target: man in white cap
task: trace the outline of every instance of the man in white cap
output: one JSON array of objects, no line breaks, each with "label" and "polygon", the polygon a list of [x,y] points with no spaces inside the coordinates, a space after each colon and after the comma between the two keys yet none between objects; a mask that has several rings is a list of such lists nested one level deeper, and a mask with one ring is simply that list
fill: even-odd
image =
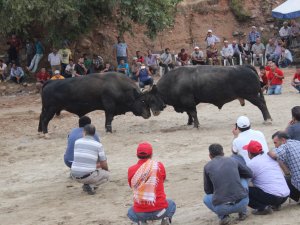
[{"label": "man in white cap", "polygon": [[51,78],[51,80],[57,80],[66,79],[61,75],[59,70],[55,70],[54,74]]},{"label": "man in white cap", "polygon": [[227,40],[225,40],[224,43],[224,45],[221,51],[221,55],[223,60],[224,60],[224,67],[227,63],[228,62],[231,66],[233,63],[233,56],[234,52],[231,44],[230,46]]},{"label": "man in white cap", "polygon": [[212,44],[215,44],[220,42],[220,38],[212,34],[212,30],[210,29],[209,29],[206,37],[205,40],[207,44],[207,48],[208,47]]},{"label": "man in white cap", "polygon": [[258,32],[255,26],[252,26],[251,30],[248,35],[248,43],[250,43],[250,50],[252,46],[252,45],[256,43],[256,39],[261,37],[260,33]]},{"label": "man in white cap", "polygon": [[191,60],[193,65],[205,65],[204,55],[203,50],[202,52],[198,46],[196,46],[195,45],[194,50],[191,55]]},{"label": "man in white cap", "polygon": [[248,117],[244,116],[240,116],[237,120],[237,121],[233,130],[232,131],[234,138],[232,145],[232,151],[242,156],[246,162],[247,165],[250,161],[250,160],[248,156],[248,152],[244,149],[242,148],[246,145],[252,140],[258,141],[262,145],[264,153],[266,154],[269,150],[267,144],[264,134],[260,131],[255,130],[251,129],[251,125],[249,120]]}]

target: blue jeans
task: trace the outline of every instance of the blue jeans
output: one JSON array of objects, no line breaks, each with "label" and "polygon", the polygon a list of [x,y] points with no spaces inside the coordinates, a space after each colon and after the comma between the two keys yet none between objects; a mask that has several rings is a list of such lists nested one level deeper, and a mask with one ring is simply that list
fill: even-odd
[{"label": "blue jeans", "polygon": [[300,92],[300,82],[294,82],[298,85],[297,86],[293,86],[294,88],[298,90],[299,94]]},{"label": "blue jeans", "polygon": [[133,207],[129,208],[127,216],[128,216],[130,220],[136,223],[140,222],[144,222],[154,220],[159,220],[164,218],[167,217],[171,219],[175,213],[176,209],[176,205],[175,202],[169,199],[167,199],[168,203],[168,208],[156,211],[151,212],[147,212],[139,213],[134,212]]},{"label": "blue jeans", "polygon": [[282,86],[280,85],[271,85],[268,89],[268,90],[267,94],[270,95],[275,94],[276,95],[281,94],[281,90]]},{"label": "blue jeans", "polygon": [[140,88],[144,88],[146,84],[147,85],[148,85],[152,86],[153,84],[153,79],[150,77],[148,80],[144,81],[139,81],[139,86]]},{"label": "blue jeans", "polygon": [[283,60],[279,62],[279,67],[284,68],[288,67],[292,62],[290,61],[292,60],[287,59],[283,59]]},{"label": "blue jeans", "polygon": [[30,71],[34,73],[35,72],[37,71],[38,65],[40,61],[43,56],[43,54],[35,54],[30,64],[29,69]]}]

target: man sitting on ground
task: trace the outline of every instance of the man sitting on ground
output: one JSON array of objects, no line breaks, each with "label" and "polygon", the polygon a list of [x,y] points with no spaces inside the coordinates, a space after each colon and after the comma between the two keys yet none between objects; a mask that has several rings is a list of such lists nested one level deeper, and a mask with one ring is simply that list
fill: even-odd
[{"label": "man sitting on ground", "polygon": [[6,81],[7,73],[7,65],[2,61],[4,60],[0,59],[0,82],[2,81]]},{"label": "man sitting on ground", "polygon": [[179,66],[183,66],[188,65],[190,58],[185,49],[183,49],[185,48],[181,49],[180,53],[179,53],[177,58],[177,62]]},{"label": "man sitting on ground", "polygon": [[191,60],[193,65],[205,65],[205,63],[203,51],[202,52],[198,46],[197,45],[194,49],[194,50],[191,55]]},{"label": "man sitting on ground", "polygon": [[[91,195],[95,194],[95,189],[100,185],[108,181],[109,177],[108,167],[107,160],[102,144],[94,140],[94,136],[96,132],[96,130],[94,126],[90,124],[84,126],[84,131],[83,138],[78,139],[75,143],[74,148],[74,160],[71,167],[71,174],[74,179],[80,183],[84,183],[82,187],[84,191]],[[97,169],[98,162],[98,158],[100,166]]]},{"label": "man sitting on ground", "polygon": [[174,67],[172,56],[170,52],[170,49],[168,48],[166,48],[164,53],[160,56],[159,60],[159,62],[160,60],[159,65],[164,68],[164,74],[166,74],[169,70],[169,68],[173,69]]},{"label": "man sitting on ground", "polygon": [[24,73],[23,69],[19,66],[16,65],[16,63],[12,63],[12,65],[10,73],[10,79],[15,82],[19,84],[23,82],[24,78]]},{"label": "man sitting on ground", "polygon": [[132,166],[128,170],[128,182],[133,192],[134,205],[128,211],[127,215],[131,221],[135,222],[139,225],[147,224],[147,221],[157,220],[161,220],[161,225],[167,225],[171,223],[171,220],[176,210],[176,206],[174,202],[170,199],[166,199],[166,195],[164,191],[164,182],[166,178],[166,172],[163,164],[152,159],[152,154],[153,150],[151,145],[147,142],[143,142],[139,144],[137,151],[137,156],[139,160],[138,163]]},{"label": "man sitting on ground", "polygon": [[282,45],[281,50],[282,51],[279,59],[278,64],[280,68],[285,68],[289,66],[293,61],[292,55],[290,51],[284,47]]},{"label": "man sitting on ground", "polygon": [[36,87],[38,92],[41,93],[42,87],[45,82],[50,79],[50,75],[46,70],[45,68],[41,68],[40,73],[39,71],[36,75],[37,82],[36,83]]},{"label": "man sitting on ground", "polygon": [[120,63],[117,68],[117,71],[126,75],[127,76],[129,76],[130,75],[129,70],[129,66],[127,62],[126,64],[124,59],[122,59],[121,58]]},{"label": "man sitting on ground", "polygon": [[[288,134],[284,132],[276,132],[272,137],[274,143],[276,148],[268,153],[270,157],[278,161],[282,167],[283,171],[290,173],[285,176],[288,186],[290,190],[290,198],[299,203],[300,195],[300,141],[296,140],[290,140]],[[287,172],[285,167],[289,170]]]},{"label": "man sitting on ground", "polygon": [[300,94],[300,67],[298,64],[296,67],[296,71],[293,78],[291,85],[296,89],[297,89]]},{"label": "man sitting on ground", "polygon": [[290,191],[278,163],[273,160],[268,154],[264,154],[262,149],[262,145],[257,141],[251,140],[248,145],[244,145],[243,149],[248,151],[248,155],[251,160],[247,165],[251,170],[253,174],[252,181],[253,186],[249,186],[249,206],[255,210],[252,213],[255,215],[264,215],[272,213],[272,207],[277,210],[280,209],[281,205],[286,201],[290,193]]},{"label": "man sitting on ground", "polygon": [[252,176],[251,170],[246,166],[241,164],[236,160],[231,157],[224,157],[223,147],[219,144],[213,144],[209,146],[209,156],[211,161],[206,164],[204,168],[204,190],[206,194],[204,197],[204,204],[211,210],[217,214],[220,220],[220,225],[224,225],[230,223],[229,215],[233,213],[239,213],[239,220],[245,220],[247,213],[247,207],[249,200],[248,196],[247,189],[242,186],[241,182],[241,178],[251,178]]},{"label": "man sitting on ground", "polygon": [[59,70],[55,70],[54,72],[54,76],[51,77],[51,80],[60,80],[65,79],[65,77],[61,75]]},{"label": "man sitting on ground", "polygon": [[144,89],[145,85],[149,85],[152,86],[153,84],[153,80],[151,76],[152,75],[149,69],[143,64],[142,64],[136,75],[139,79],[139,87]]},{"label": "man sitting on ground", "polygon": [[296,106],[291,109],[292,119],[289,123],[287,129],[286,127],[286,131],[287,133],[290,138],[291,139],[300,141],[300,106]]},{"label": "man sitting on ground", "polygon": [[155,75],[157,71],[158,67],[157,62],[157,55],[152,54],[151,50],[147,50],[149,51],[146,53],[148,53],[145,59],[145,63],[146,65],[149,69],[151,73]]},{"label": "man sitting on ground", "polygon": [[66,67],[65,69],[64,76],[66,78],[70,78],[74,76],[75,76],[75,65],[72,59],[69,59],[69,63]]},{"label": "man sitting on ground", "polygon": [[267,94],[270,95],[274,94],[276,95],[281,94],[283,79],[284,79],[284,75],[282,71],[278,68],[277,67],[275,63],[272,63],[270,67],[270,70],[268,76],[268,90]]}]

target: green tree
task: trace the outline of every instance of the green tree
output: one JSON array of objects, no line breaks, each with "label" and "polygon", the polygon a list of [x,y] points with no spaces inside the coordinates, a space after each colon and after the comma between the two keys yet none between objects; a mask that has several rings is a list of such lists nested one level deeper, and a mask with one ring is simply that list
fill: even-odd
[{"label": "green tree", "polygon": [[171,25],[175,14],[176,5],[180,0],[87,0],[54,0],[50,1],[44,0],[0,0],[0,30],[1,34],[7,35],[11,33],[16,33],[26,37],[31,37],[38,36],[47,37],[49,43],[56,43],[64,39],[74,40],[80,35],[88,31],[96,25],[106,20],[110,20],[117,22],[120,34],[131,30],[131,24],[133,22],[145,25],[148,29],[147,34],[150,37],[155,37],[156,33]]}]

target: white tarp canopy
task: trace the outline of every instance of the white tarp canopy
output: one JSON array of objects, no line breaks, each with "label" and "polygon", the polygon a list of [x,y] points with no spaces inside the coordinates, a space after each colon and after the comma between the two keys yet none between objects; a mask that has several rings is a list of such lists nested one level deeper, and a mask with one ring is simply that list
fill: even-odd
[{"label": "white tarp canopy", "polygon": [[287,1],[272,10],[272,16],[276,18],[285,19],[291,19],[295,18],[300,17],[300,0],[287,0]]}]

